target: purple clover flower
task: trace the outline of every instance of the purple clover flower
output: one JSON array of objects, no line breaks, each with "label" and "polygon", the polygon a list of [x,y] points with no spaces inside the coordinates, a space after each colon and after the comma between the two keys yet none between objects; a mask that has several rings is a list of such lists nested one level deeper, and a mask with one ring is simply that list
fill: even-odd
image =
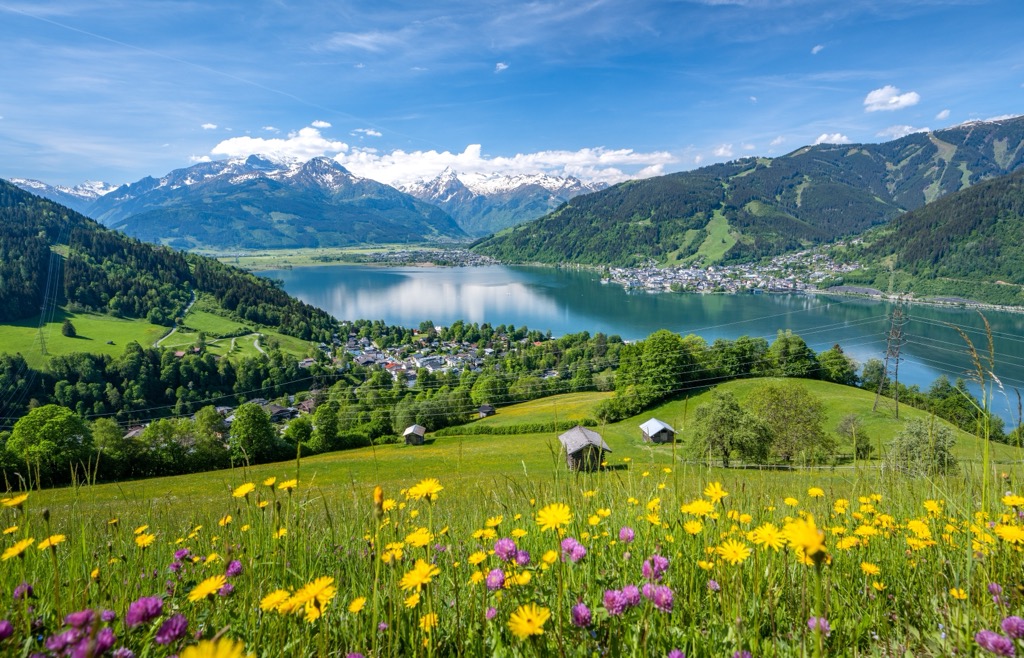
[{"label": "purple clover flower", "polygon": [[364,654],[357,652],[353,652],[346,654],[346,658],[365,658]]},{"label": "purple clover flower", "polygon": [[823,617],[819,617],[811,616],[807,622],[810,630],[819,632],[826,637],[830,636],[831,630],[830,624],[827,619]]},{"label": "purple clover flower", "polygon": [[627,526],[623,526],[619,532],[619,540],[624,543],[630,543],[634,540],[635,534],[633,529]]},{"label": "purple clover flower", "polygon": [[489,572],[485,580],[487,588],[491,591],[499,590],[504,586],[505,580],[504,572],[500,569],[496,568]]},{"label": "purple clover flower", "polygon": [[669,564],[668,559],[658,554],[654,554],[647,560],[643,563],[642,570],[643,577],[650,581],[659,581],[667,569]]},{"label": "purple clover flower", "polygon": [[634,585],[627,585],[621,590],[628,606],[633,607],[639,605],[641,601],[641,594],[639,588]]},{"label": "purple clover flower", "polygon": [[715,579],[710,579],[707,583],[707,587],[710,592],[716,593],[720,591],[721,587],[719,583]]},{"label": "purple clover flower", "polygon": [[92,621],[94,613],[92,609],[86,609],[68,614],[65,618],[65,624],[74,628],[83,628],[90,625]]},{"label": "purple clover flower", "polygon": [[380,622],[379,622],[377,627],[378,631],[382,633],[388,630],[389,626],[388,626],[387,622],[382,621]]},{"label": "purple clover flower", "polygon": [[581,601],[571,608],[571,616],[573,625],[581,628],[589,626],[592,620],[592,614],[588,607]]},{"label": "purple clover flower", "polygon": [[668,586],[662,585],[653,585],[649,583],[643,586],[643,593],[644,597],[651,601],[655,608],[663,612],[670,613],[672,612],[674,597],[672,590]]},{"label": "purple clover flower", "polygon": [[0,641],[5,640],[13,635],[13,624],[9,620],[3,619],[5,620],[0,620]]},{"label": "purple clover flower", "polygon": [[83,637],[82,630],[76,628],[71,628],[49,637],[45,641],[45,647],[56,654],[63,654],[67,648],[75,646]]},{"label": "purple clover flower", "polygon": [[610,616],[617,616],[622,614],[627,607],[628,603],[626,598],[620,590],[606,590],[603,597],[603,604]]},{"label": "purple clover flower", "polygon": [[135,658],[135,654],[129,649],[125,647],[120,647],[115,649],[113,653],[113,658]]},{"label": "purple clover flower", "polygon": [[163,622],[155,637],[156,644],[167,645],[176,641],[185,635],[188,627],[188,620],[183,614],[175,614]]},{"label": "purple clover flower", "polygon": [[175,551],[174,556],[175,559],[180,561],[185,559],[190,556],[190,550],[187,548],[182,548]]},{"label": "purple clover flower", "polygon": [[583,558],[587,552],[586,548],[574,538],[568,537],[561,541],[562,554],[563,558],[575,563]]},{"label": "purple clover flower", "polygon": [[228,564],[226,571],[226,577],[235,577],[241,574],[243,570],[242,563],[238,560],[233,560]]},{"label": "purple clover flower", "polygon": [[507,562],[515,559],[517,551],[516,545],[513,539],[505,537],[496,541],[494,545],[494,552],[500,559]]},{"label": "purple clover flower", "polygon": [[1014,656],[1014,644],[1012,640],[988,629],[984,629],[975,634],[975,640],[981,648],[999,656],[1010,657]]},{"label": "purple clover flower", "polygon": [[485,612],[485,618],[488,620],[492,620],[497,614],[497,609],[492,606],[487,608]]},{"label": "purple clover flower", "polygon": [[101,621],[108,623],[118,620],[117,614],[113,610],[105,609],[100,613]]},{"label": "purple clover flower", "polygon": [[526,566],[530,564],[531,558],[530,553],[525,550],[518,550],[515,557],[516,564],[519,566]]},{"label": "purple clover flower", "polygon": [[112,648],[117,639],[112,629],[108,627],[104,627],[97,632],[94,642],[91,642],[87,639],[80,643],[73,654],[73,658],[90,658],[104,654]]},{"label": "purple clover flower", "polygon": [[752,655],[749,651],[743,650],[734,652],[732,658],[752,658]]},{"label": "purple clover flower", "polygon": [[161,614],[163,602],[161,598],[157,597],[142,597],[131,603],[125,617],[125,622],[128,627],[132,628],[141,624],[150,622]]},{"label": "purple clover flower", "polygon": [[682,650],[678,649],[673,649],[668,653],[666,658],[686,658],[685,654]]},{"label": "purple clover flower", "polygon": [[26,599],[34,597],[34,591],[33,586],[26,582],[23,582],[14,588],[13,597],[16,600]]},{"label": "purple clover flower", "polygon": [[230,596],[234,593],[234,585],[231,583],[226,583],[218,590],[217,594],[223,598]]},{"label": "purple clover flower", "polygon": [[1001,623],[1002,630],[1011,638],[1017,640],[1024,639],[1024,619],[1018,616],[1008,616]]}]

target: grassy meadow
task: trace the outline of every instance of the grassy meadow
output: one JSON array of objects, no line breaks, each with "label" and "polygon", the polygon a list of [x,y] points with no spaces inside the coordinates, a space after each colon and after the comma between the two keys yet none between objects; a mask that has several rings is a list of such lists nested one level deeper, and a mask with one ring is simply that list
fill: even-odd
[{"label": "grassy meadow", "polygon": [[[1024,503],[1020,452],[994,445],[992,469],[982,473],[979,441],[959,433],[958,457],[967,463],[957,476],[911,480],[879,470],[878,462],[790,471],[709,468],[685,455],[682,447],[644,445],[635,426],[653,414],[686,433],[686,419],[705,393],[670,402],[627,421],[599,428],[613,450],[602,473],[567,473],[553,432],[519,435],[472,434],[476,426],[560,421],[591,416],[603,393],[565,395],[499,409],[495,416],[468,424],[464,435],[430,438],[424,447],[389,445],[334,453],[296,461],[179,477],[31,492],[24,500],[11,493],[4,503],[0,589],[7,597],[0,616],[12,624],[0,650],[15,655],[90,642],[147,656],[180,654],[200,638],[239,641],[256,656],[584,656],[601,655],[700,656],[1010,655],[1024,598]],[[805,382],[836,414],[861,413],[869,434],[886,442],[899,428],[885,413],[871,415],[871,394],[815,382]],[[22,582],[32,586],[33,598],[10,598]],[[727,383],[740,398],[753,382]]]},{"label": "grassy meadow", "polygon": [[[49,356],[77,352],[88,352],[106,354],[114,356],[121,354],[128,343],[135,341],[144,346],[151,345],[169,330],[165,327],[152,324],[143,319],[128,319],[93,313],[70,313],[58,308],[51,322],[44,323],[41,330],[38,316],[32,318],[0,324],[0,347],[4,352],[21,353],[31,367],[42,367]],[[78,335],[74,338],[62,336],[61,329],[65,317],[71,320]],[[46,355],[41,352],[40,332],[46,347]]]}]

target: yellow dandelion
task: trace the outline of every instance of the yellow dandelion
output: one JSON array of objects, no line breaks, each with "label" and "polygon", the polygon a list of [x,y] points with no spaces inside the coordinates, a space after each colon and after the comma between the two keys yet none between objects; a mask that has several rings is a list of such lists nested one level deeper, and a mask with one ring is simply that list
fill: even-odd
[{"label": "yellow dandelion", "polygon": [[686,533],[692,535],[696,535],[700,533],[703,529],[703,523],[698,520],[691,520],[684,523],[683,528]]},{"label": "yellow dandelion", "polygon": [[412,546],[418,548],[426,546],[433,540],[434,536],[426,527],[421,527],[406,536],[405,541]]},{"label": "yellow dandelion", "polygon": [[274,539],[281,539],[287,535],[287,528],[281,526],[274,534]]},{"label": "yellow dandelion", "polygon": [[951,588],[949,591],[950,596],[958,600],[966,600],[968,596],[964,589],[960,588]]},{"label": "yellow dandelion", "polygon": [[215,594],[226,584],[226,578],[222,573],[208,578],[204,580],[194,587],[188,596],[189,602],[197,602]]},{"label": "yellow dandelion", "polygon": [[485,527],[494,528],[501,524],[503,520],[503,516],[500,515],[488,518],[485,523]]},{"label": "yellow dandelion", "polygon": [[808,496],[812,498],[819,498],[824,497],[825,493],[824,490],[818,487],[810,487],[807,492]]},{"label": "yellow dandelion", "polygon": [[297,479],[290,479],[282,482],[277,485],[277,489],[290,492],[296,488],[298,483]]},{"label": "yellow dandelion", "polygon": [[701,560],[697,562],[698,567],[705,571],[709,571],[713,569],[716,563],[709,561]]},{"label": "yellow dandelion", "polygon": [[993,530],[996,535],[1005,542],[1012,544],[1024,544],[1024,528],[1019,526],[999,524]]},{"label": "yellow dandelion", "polygon": [[263,597],[260,602],[260,609],[267,612],[278,609],[284,602],[291,598],[292,594],[288,590],[282,589],[278,589]]},{"label": "yellow dandelion", "polygon": [[367,599],[366,597],[357,597],[350,602],[348,606],[348,611],[353,614],[357,614],[363,610],[365,606]]},{"label": "yellow dandelion", "polygon": [[536,521],[543,531],[556,530],[566,527],[572,522],[572,515],[569,506],[563,503],[552,503],[539,510],[536,517]]},{"label": "yellow dandelion", "polygon": [[748,533],[747,538],[754,544],[761,547],[765,550],[770,548],[777,552],[785,546],[786,540],[784,534],[778,527],[771,523],[765,523]]},{"label": "yellow dandelion", "polygon": [[725,561],[733,565],[741,564],[749,557],[752,551],[747,545],[734,539],[729,539],[716,549],[717,554]]},{"label": "yellow dandelion", "polygon": [[880,573],[880,568],[876,565],[872,563],[868,562],[862,562],[860,565],[861,571],[867,576],[878,576]]},{"label": "yellow dandelion", "polygon": [[722,486],[721,483],[716,481],[707,485],[703,492],[705,496],[711,499],[712,503],[716,504],[721,500],[729,495]]},{"label": "yellow dandelion", "polygon": [[517,528],[512,530],[511,534],[513,538],[519,539],[528,535],[528,533],[525,529]]},{"label": "yellow dandelion", "polygon": [[443,489],[443,487],[437,478],[427,478],[422,480],[407,491],[407,497],[414,500],[426,499],[432,503]]},{"label": "yellow dandelion", "polygon": [[471,576],[469,582],[473,585],[478,585],[485,581],[485,574],[480,571],[475,571]]},{"label": "yellow dandelion", "polygon": [[873,581],[872,586],[875,590],[881,592],[887,589],[887,585],[881,581]]},{"label": "yellow dandelion", "polygon": [[277,480],[276,476],[272,476],[267,478],[261,483],[265,486],[268,487],[273,487]]},{"label": "yellow dandelion", "polygon": [[11,497],[0,499],[0,503],[3,507],[10,508],[20,508],[28,498],[29,494],[27,492],[19,495]]},{"label": "yellow dandelion", "polygon": [[467,558],[467,562],[471,565],[475,566],[481,563],[487,559],[487,553],[481,551],[477,551],[472,554]]},{"label": "yellow dandelion", "polygon": [[138,535],[139,535],[145,532],[149,529],[149,525],[144,525],[137,527],[133,532],[133,534]]},{"label": "yellow dandelion", "polygon": [[1001,499],[1001,500],[1004,505],[1008,507],[1020,508],[1024,507],[1024,496],[1011,494],[1008,494]]},{"label": "yellow dandelion", "polygon": [[230,514],[223,516],[218,522],[219,527],[224,527],[228,525],[232,522],[233,518]]},{"label": "yellow dandelion", "polygon": [[56,534],[49,537],[40,542],[37,547],[40,550],[44,550],[48,548],[55,548],[59,544],[65,541],[66,539],[65,535],[61,534]]},{"label": "yellow dandelion", "polygon": [[711,515],[714,510],[713,504],[711,502],[701,498],[699,498],[680,507],[680,512],[684,514],[688,514],[699,518],[703,518]]},{"label": "yellow dandelion", "polygon": [[557,551],[553,550],[549,550],[544,553],[541,559],[546,564],[551,565],[558,561],[559,555]]},{"label": "yellow dandelion", "polygon": [[418,606],[420,602],[420,595],[417,591],[412,594],[404,600],[404,606],[408,609],[412,609]]},{"label": "yellow dandelion", "polygon": [[19,526],[15,525],[16,526],[11,526],[3,530],[3,535],[9,535],[15,533],[19,528]]},{"label": "yellow dandelion", "polygon": [[422,616],[419,621],[419,628],[425,633],[429,634],[433,628],[435,628],[438,624],[438,615],[435,613],[429,613]]},{"label": "yellow dandelion", "polygon": [[404,591],[415,589],[418,591],[431,582],[433,577],[440,574],[439,568],[419,558],[413,568],[402,577],[399,583],[400,588]]},{"label": "yellow dandelion", "polygon": [[255,483],[245,483],[234,489],[232,494],[234,498],[243,498],[248,496],[255,488]]},{"label": "yellow dandelion", "polygon": [[812,517],[808,516],[786,524],[783,531],[785,537],[789,544],[803,554],[807,558],[819,562],[826,557],[824,539],[824,532],[817,528]]},{"label": "yellow dandelion", "polygon": [[550,610],[531,603],[519,607],[511,616],[508,623],[509,630],[517,637],[522,640],[534,635],[542,635],[544,631],[543,626],[550,617]]},{"label": "yellow dandelion", "polygon": [[790,507],[795,507],[799,505],[798,499],[792,497],[788,497],[783,500],[784,504]]},{"label": "yellow dandelion", "polygon": [[16,557],[21,556],[26,549],[34,543],[34,538],[28,538],[22,540],[5,550],[0,558],[3,561]]},{"label": "yellow dandelion", "polygon": [[145,534],[140,534],[135,537],[135,542],[139,548],[145,549],[154,543],[156,536],[153,534],[143,533]]},{"label": "yellow dandelion", "polygon": [[253,658],[253,654],[246,654],[243,643],[226,638],[221,638],[217,640],[205,640],[196,645],[190,646],[184,649],[180,654],[180,658]]}]

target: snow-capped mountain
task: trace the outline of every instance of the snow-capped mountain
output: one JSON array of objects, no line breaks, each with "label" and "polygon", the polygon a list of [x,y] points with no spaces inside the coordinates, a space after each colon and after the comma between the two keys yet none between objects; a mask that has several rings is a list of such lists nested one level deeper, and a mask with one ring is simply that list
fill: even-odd
[{"label": "snow-capped mountain", "polygon": [[460,175],[449,167],[435,177],[400,186],[402,190],[419,199],[438,206],[450,214],[467,234],[477,236],[486,235],[541,216],[553,210],[573,197],[605,189],[606,184],[587,184],[574,177],[561,177],[544,174],[520,174],[514,175],[469,173]]},{"label": "snow-capped mountain", "polygon": [[466,236],[451,217],[438,208],[384,184],[356,176],[330,158],[318,157],[305,162],[276,160],[265,156],[254,155],[244,158],[205,162],[173,171],[159,178],[147,177],[99,197],[82,212],[101,222],[140,239],[185,248],[208,247],[217,249],[334,246],[371,242],[416,242],[462,238]]},{"label": "snow-capped mountain", "polygon": [[37,180],[29,179],[13,178],[9,181],[24,190],[43,197],[80,212],[101,196],[105,195],[118,187],[108,183],[96,181],[87,181],[72,187],[57,185],[53,186]]}]

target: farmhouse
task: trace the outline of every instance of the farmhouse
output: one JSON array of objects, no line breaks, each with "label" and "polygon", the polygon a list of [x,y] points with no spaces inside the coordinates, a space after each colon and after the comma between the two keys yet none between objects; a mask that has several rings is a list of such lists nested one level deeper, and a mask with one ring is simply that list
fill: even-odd
[{"label": "farmhouse", "polygon": [[425,436],[426,428],[417,424],[408,427],[403,433],[406,445],[423,445]]},{"label": "farmhouse", "polygon": [[655,418],[652,418],[640,425],[643,441],[647,442],[662,443],[670,443],[674,441],[675,430],[667,424]]},{"label": "farmhouse", "polygon": [[611,452],[610,448],[598,433],[578,425],[559,436],[559,440],[565,450],[568,468],[577,471],[595,471],[599,469],[603,461],[605,452]]},{"label": "farmhouse", "polygon": [[494,415],[496,411],[494,406],[485,403],[480,406],[478,410],[479,418],[485,418]]}]

